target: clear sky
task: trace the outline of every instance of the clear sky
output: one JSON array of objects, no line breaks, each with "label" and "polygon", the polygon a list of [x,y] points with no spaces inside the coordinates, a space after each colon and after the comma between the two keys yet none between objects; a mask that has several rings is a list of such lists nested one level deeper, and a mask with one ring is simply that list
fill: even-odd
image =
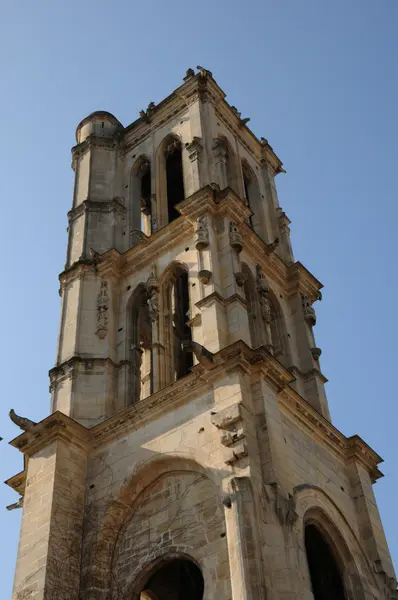
[{"label": "clear sky", "polygon": [[[325,284],[322,303],[317,303],[318,322],[314,333],[322,350],[321,367],[328,379],[327,390],[334,424],[347,435],[358,433],[386,460],[382,468],[386,476],[374,486],[394,562],[398,562],[396,511],[398,488],[397,400],[395,390],[397,323],[396,236],[397,196],[397,99],[398,3],[394,0],[287,0],[283,2],[220,0],[193,2],[154,0],[150,2],[87,0],[23,0],[1,3],[0,52],[2,88],[0,100],[2,142],[0,152],[1,211],[0,232],[3,279],[0,296],[2,321],[1,368],[1,479],[5,479],[22,469],[22,455],[6,443],[19,433],[7,416],[10,408],[37,421],[49,413],[48,372],[54,363],[60,311],[57,276],[65,264],[67,212],[71,206],[73,176],[70,151],[77,122],[94,110],[109,110],[127,126],[150,101],[159,102],[180,84],[187,68],[200,64],[211,70],[230,103],[251,119],[250,126],[257,135],[266,137],[282,160],[288,173],[277,177],[280,202],[290,218],[295,257]],[[6,512],[0,509],[2,598],[10,598],[21,511]],[[5,486],[0,487],[0,507],[16,501],[17,495]]]}]

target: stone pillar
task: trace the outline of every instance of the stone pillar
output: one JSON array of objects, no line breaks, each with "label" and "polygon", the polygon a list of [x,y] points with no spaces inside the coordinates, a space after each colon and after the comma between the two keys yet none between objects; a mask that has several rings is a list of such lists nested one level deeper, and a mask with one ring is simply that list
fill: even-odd
[{"label": "stone pillar", "polygon": [[254,510],[254,502],[250,479],[246,477],[236,477],[231,480],[231,506],[225,509],[225,516],[231,577],[232,600],[258,600],[265,599],[265,589],[262,574],[261,550],[258,543],[255,528],[257,527]]},{"label": "stone pillar", "polygon": [[[40,448],[30,454],[27,472],[23,514],[16,570],[14,579],[13,600],[28,598],[43,600],[55,597],[78,600],[79,592],[84,509],[87,448],[80,435],[76,436],[74,431],[77,426],[73,424],[69,431],[67,425],[61,424],[52,429],[50,442],[43,441]],[[24,448],[23,452],[30,452],[28,443]],[[33,442],[37,446],[37,437]]]},{"label": "stone pillar", "polygon": [[281,246],[283,254],[283,258],[288,265],[293,264],[294,260],[290,237],[290,230],[289,226],[291,222],[279,206],[277,210],[279,229],[280,234]]}]

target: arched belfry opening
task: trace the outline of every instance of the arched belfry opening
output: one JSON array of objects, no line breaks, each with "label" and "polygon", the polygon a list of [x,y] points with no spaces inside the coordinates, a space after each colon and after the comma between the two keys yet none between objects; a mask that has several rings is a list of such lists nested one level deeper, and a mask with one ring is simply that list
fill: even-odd
[{"label": "arched belfry opening", "polygon": [[265,241],[266,241],[266,231],[264,219],[264,214],[261,195],[258,180],[253,170],[245,160],[242,163],[242,173],[243,179],[245,200],[252,212],[253,213],[249,219],[249,224],[259,237]]},{"label": "arched belfry opening", "polygon": [[141,284],[137,287],[132,296],[129,306],[129,342],[128,352],[130,368],[128,404],[133,404],[149,396],[152,392],[152,325],[149,313],[148,298],[148,292],[146,286]]},{"label": "arched belfry opening", "polygon": [[130,187],[131,191],[130,198],[130,230],[133,235],[135,231],[140,230],[147,235],[151,235],[151,214],[152,210],[151,205],[151,164],[148,158],[144,156],[140,156],[133,166]]},{"label": "arched belfry opening", "polygon": [[165,156],[166,181],[167,193],[167,201],[168,221],[169,223],[178,218],[179,213],[175,207],[179,203],[183,201],[185,196],[184,189],[182,159],[182,152],[181,143],[178,138],[170,138],[165,146],[164,152]]},{"label": "arched belfry opening", "polygon": [[332,549],[330,545],[316,525],[310,523],[305,526],[305,545],[310,576],[314,600],[346,600],[344,588],[343,578]]},{"label": "arched belfry opening", "polygon": [[142,590],[139,597],[140,600],[202,600],[204,591],[204,582],[202,574],[198,566],[189,560],[185,559],[172,559],[158,567],[149,577]]},{"label": "arched belfry opening", "polygon": [[175,263],[171,268],[163,284],[161,297],[163,322],[162,333],[164,336],[164,385],[167,385],[189,374],[190,370],[193,365],[193,360],[192,353],[182,350],[182,342],[187,341],[192,341],[192,333],[190,325],[190,307],[189,278],[187,269],[184,265]]}]

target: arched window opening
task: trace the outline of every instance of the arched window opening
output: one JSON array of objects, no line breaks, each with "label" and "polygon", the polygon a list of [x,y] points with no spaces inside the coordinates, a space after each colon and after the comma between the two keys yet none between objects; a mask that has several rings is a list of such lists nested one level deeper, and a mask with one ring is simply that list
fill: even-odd
[{"label": "arched window opening", "polygon": [[151,165],[147,157],[141,156],[136,162],[132,169],[130,205],[130,232],[131,240],[130,247],[134,242],[137,230],[144,232],[147,236],[151,234]]},{"label": "arched window opening", "polygon": [[132,404],[149,396],[152,392],[152,325],[149,313],[148,300],[148,294],[145,287],[141,286],[134,293],[131,310],[130,345],[129,349],[130,361],[130,386],[129,403]]},{"label": "arched window opening", "polygon": [[266,241],[266,229],[264,215],[264,209],[259,186],[257,178],[254,172],[247,162],[243,160],[242,165],[242,172],[243,178],[245,199],[249,207],[253,213],[249,219],[249,224],[259,237],[265,241]]},{"label": "arched window opening", "polygon": [[[253,210],[251,205],[250,192],[250,180],[248,176],[247,170],[243,167],[243,176],[244,188],[245,198],[248,205],[251,210]],[[249,226],[253,228],[253,224],[252,217],[251,215],[248,219],[248,222]]]},{"label": "arched window opening", "polygon": [[149,578],[140,594],[140,600],[203,600],[204,586],[204,582],[203,577],[199,568],[189,560],[181,559],[174,559],[159,567]]},{"label": "arched window opening", "polygon": [[167,191],[168,223],[179,217],[179,213],[176,208],[177,204],[183,201],[185,196],[184,189],[182,162],[182,153],[181,144],[178,139],[171,139],[165,148],[166,181]]},{"label": "arched window opening", "polygon": [[145,162],[142,166],[141,189],[141,230],[148,235],[151,233],[151,171],[149,162]]},{"label": "arched window opening", "polygon": [[160,383],[161,387],[169,385],[189,373],[193,363],[192,353],[182,350],[182,341],[192,341],[192,334],[190,324],[190,302],[188,270],[183,264],[173,263],[169,268],[161,287],[160,299],[161,303],[160,307],[161,323],[159,328],[162,351],[162,357],[160,365]]},{"label": "arched window opening", "polygon": [[314,598],[314,600],[346,600],[344,589],[343,579],[339,568],[333,553],[332,549],[318,528],[312,524],[307,524],[305,528],[305,545],[309,570]]},{"label": "arched window opening", "polygon": [[174,363],[175,379],[177,380],[189,373],[190,369],[193,365],[193,357],[192,353],[183,351],[181,347],[182,342],[186,340],[192,341],[191,329],[188,323],[190,319],[190,307],[188,281],[188,273],[184,271],[177,278],[173,290],[172,300],[174,355]]},{"label": "arched window opening", "polygon": [[251,347],[256,348],[263,344],[264,340],[263,329],[263,322],[262,320],[258,302],[254,279],[250,269],[245,263],[242,263],[243,286],[247,305]]}]

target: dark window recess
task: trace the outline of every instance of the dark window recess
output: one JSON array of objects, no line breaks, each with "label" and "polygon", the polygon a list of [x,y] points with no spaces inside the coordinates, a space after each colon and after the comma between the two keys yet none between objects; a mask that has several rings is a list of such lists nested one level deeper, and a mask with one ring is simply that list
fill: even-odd
[{"label": "dark window recess", "polygon": [[141,182],[141,198],[147,201],[150,199],[151,193],[151,177],[150,170],[149,167],[142,177]]},{"label": "dark window recess", "polygon": [[346,600],[342,577],[331,548],[321,533],[316,526],[310,524],[305,527],[305,544],[314,600]]},{"label": "dark window recess", "polygon": [[160,567],[149,579],[143,588],[143,592],[151,592],[160,600],[182,600],[186,599],[193,600],[203,600],[204,584],[202,575],[199,568],[188,560],[176,559]]},{"label": "dark window recess", "polygon": [[[250,181],[245,172],[243,172],[243,177],[244,187],[245,197],[249,208],[253,208],[251,207],[250,188]],[[248,220],[250,227],[253,227],[252,221],[252,217],[250,216]]]},{"label": "dark window recess", "polygon": [[175,310],[174,319],[175,355],[175,367],[176,379],[183,377],[189,373],[193,365],[193,356],[191,352],[186,352],[181,349],[181,343],[186,340],[192,340],[192,334],[191,329],[188,324],[189,320],[189,311],[190,309],[188,283],[188,274],[184,272],[179,275],[176,281],[174,289],[175,296],[174,301]]},{"label": "dark window recess", "polygon": [[168,214],[168,221],[171,222],[177,218],[178,218],[179,214],[175,207],[176,205],[184,200],[184,187],[183,182],[182,159],[181,149],[180,145],[175,142],[173,142],[166,151],[166,168],[167,190]]}]

